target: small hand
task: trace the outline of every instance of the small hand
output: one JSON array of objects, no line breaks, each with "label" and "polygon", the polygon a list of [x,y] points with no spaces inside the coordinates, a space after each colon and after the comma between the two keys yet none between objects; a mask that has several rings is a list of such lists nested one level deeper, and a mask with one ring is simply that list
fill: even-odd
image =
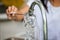
[{"label": "small hand", "polygon": [[20,9],[16,8],[18,7],[13,6],[9,6],[7,10],[6,11],[7,16],[9,20],[22,20],[24,18],[24,14],[28,12],[29,8],[29,7],[30,6],[26,5]]}]

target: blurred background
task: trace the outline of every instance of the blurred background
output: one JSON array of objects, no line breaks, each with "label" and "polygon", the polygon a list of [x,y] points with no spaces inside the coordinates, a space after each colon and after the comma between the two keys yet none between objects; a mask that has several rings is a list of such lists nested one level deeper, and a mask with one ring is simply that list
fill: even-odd
[{"label": "blurred background", "polygon": [[0,40],[23,40],[25,35],[24,36],[25,32],[25,28],[23,22],[19,22],[21,21],[17,22],[8,20],[6,15],[5,11],[7,7],[5,6],[4,5],[1,1],[1,0],[0,1]]},{"label": "blurred background", "polygon": [[3,5],[2,1],[0,0],[0,13],[5,13],[5,10],[7,7]]}]

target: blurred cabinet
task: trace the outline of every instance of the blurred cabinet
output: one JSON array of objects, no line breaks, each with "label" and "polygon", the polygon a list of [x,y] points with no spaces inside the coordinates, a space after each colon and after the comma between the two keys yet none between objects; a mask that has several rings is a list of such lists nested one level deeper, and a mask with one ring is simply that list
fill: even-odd
[{"label": "blurred cabinet", "polygon": [[1,1],[1,0],[0,1],[0,15],[1,13],[5,13],[5,12],[7,8],[8,7],[4,5]]}]

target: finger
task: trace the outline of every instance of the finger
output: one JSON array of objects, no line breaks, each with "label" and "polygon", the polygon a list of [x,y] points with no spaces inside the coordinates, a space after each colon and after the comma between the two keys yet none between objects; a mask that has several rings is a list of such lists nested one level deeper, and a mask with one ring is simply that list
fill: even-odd
[{"label": "finger", "polygon": [[17,8],[14,6],[12,6],[12,10],[13,12],[17,11]]},{"label": "finger", "polygon": [[14,7],[13,5],[11,9],[12,9],[13,11]]},{"label": "finger", "polygon": [[7,15],[9,13],[7,8],[6,11]]},{"label": "finger", "polygon": [[13,16],[13,11],[14,7],[11,6],[10,5],[6,11],[8,16],[11,16],[9,18]]},{"label": "finger", "polygon": [[11,8],[13,12],[14,12],[14,11],[16,7],[15,6],[11,6],[13,7]]},{"label": "finger", "polygon": [[6,11],[7,17],[10,21],[12,18],[8,11],[8,8]]},{"label": "finger", "polygon": [[8,8],[8,9],[9,14],[12,10],[10,5]]},{"label": "finger", "polygon": [[6,11],[7,16],[11,16],[12,15],[8,12],[8,8]]},{"label": "finger", "polygon": [[14,10],[16,13],[18,9],[15,7]]},{"label": "finger", "polygon": [[15,16],[10,16],[12,15],[8,16],[9,21],[10,20],[14,20],[15,18]]},{"label": "finger", "polygon": [[12,6],[12,16],[15,16],[16,11],[17,13],[17,8],[14,6]]},{"label": "finger", "polygon": [[8,19],[11,20],[12,20],[12,17],[11,16],[7,16]]}]

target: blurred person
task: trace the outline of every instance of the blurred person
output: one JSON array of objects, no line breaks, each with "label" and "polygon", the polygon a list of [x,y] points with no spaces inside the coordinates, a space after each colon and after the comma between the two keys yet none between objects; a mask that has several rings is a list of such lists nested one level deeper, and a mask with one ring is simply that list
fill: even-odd
[{"label": "blurred person", "polygon": [[[48,33],[48,40],[60,40],[60,0],[48,0],[47,3],[46,5],[45,3],[46,9],[47,7],[48,12],[46,12],[47,19]],[[12,20],[14,16],[16,18],[16,20],[22,20],[24,18],[24,14],[27,13],[32,3],[33,1],[34,3],[34,0],[30,0],[27,4],[26,3],[22,9],[19,9],[14,6],[9,6],[7,10],[6,11],[8,19]],[[36,35],[35,35],[37,39],[38,37],[38,40],[43,40],[43,26],[42,28],[43,25],[42,20],[42,16],[38,6],[37,5],[33,8],[35,9],[34,14],[36,15],[37,21],[38,25],[37,23],[38,27],[35,28],[35,31]],[[12,12],[16,12],[16,14],[20,14],[22,15],[17,15],[15,16],[9,14]],[[45,0],[43,0],[43,1],[41,0],[42,2]],[[41,1],[39,0],[37,0],[39,1]],[[39,29],[39,30],[38,31],[38,29]]]}]

